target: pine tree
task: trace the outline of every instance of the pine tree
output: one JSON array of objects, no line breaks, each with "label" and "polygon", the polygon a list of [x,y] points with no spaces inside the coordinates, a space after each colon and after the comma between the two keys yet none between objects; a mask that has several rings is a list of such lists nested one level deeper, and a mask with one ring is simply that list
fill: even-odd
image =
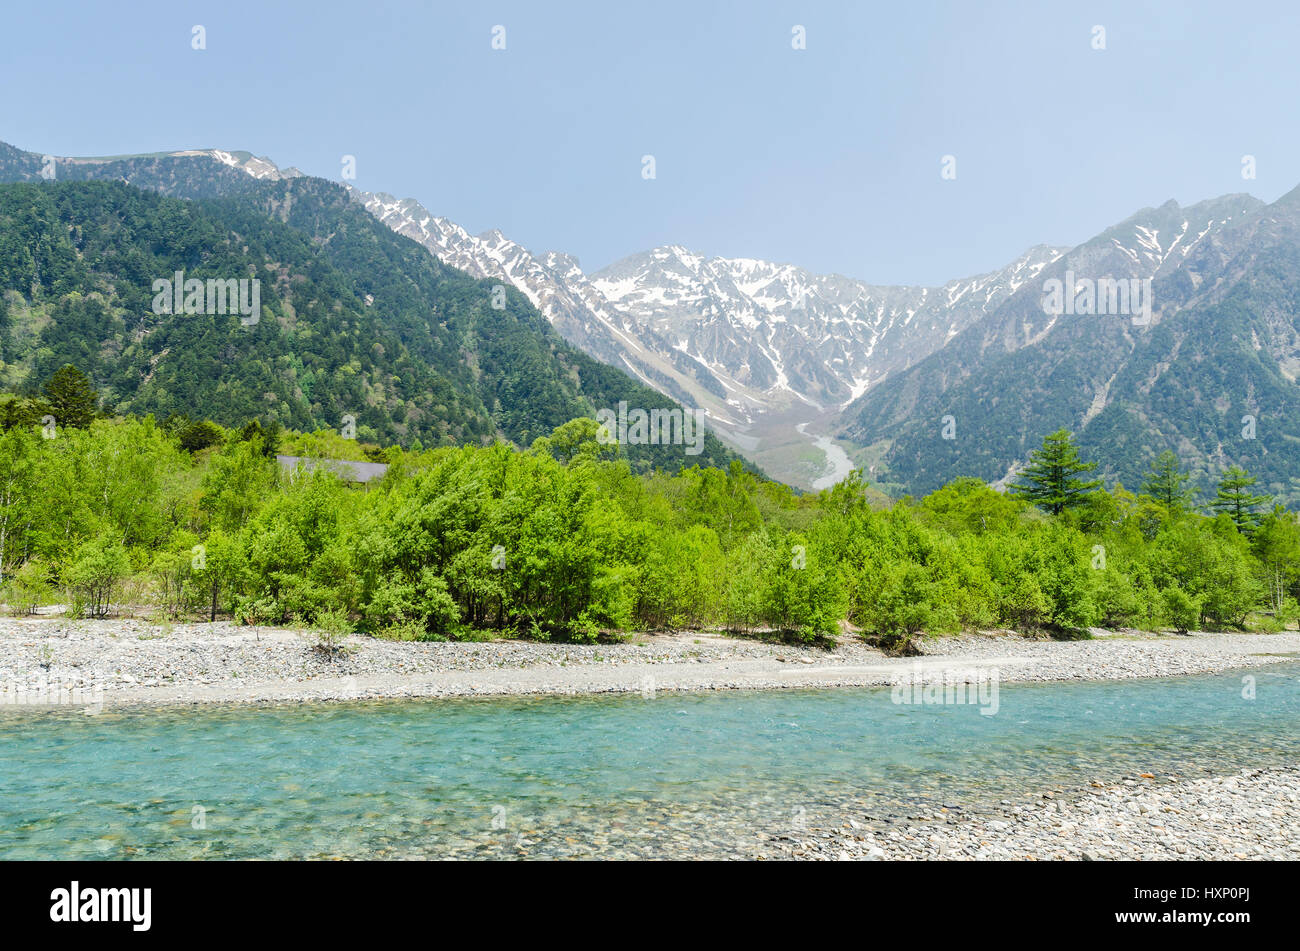
[{"label": "pine tree", "polygon": [[239,440],[243,442],[258,441],[262,455],[268,458],[276,455],[283,432],[282,427],[278,420],[272,419],[264,429],[259,420],[255,418],[249,421],[240,431]]},{"label": "pine tree", "polygon": [[1185,487],[1185,483],[1191,478],[1190,474],[1182,469],[1178,456],[1170,450],[1165,450],[1153,461],[1144,481],[1142,491],[1171,510],[1183,508],[1191,502],[1193,491]]},{"label": "pine tree", "polygon": [[1249,475],[1247,471],[1239,466],[1233,465],[1226,470],[1218,485],[1215,499],[1210,503],[1210,508],[1217,513],[1227,513],[1239,531],[1247,535],[1259,524],[1260,516],[1255,510],[1258,506],[1266,504],[1271,501],[1271,497],[1266,495],[1252,495],[1249,490],[1258,480],[1254,477]]},{"label": "pine tree", "polygon": [[1014,496],[1026,499],[1053,515],[1058,514],[1081,503],[1085,495],[1101,485],[1101,480],[1083,480],[1076,477],[1081,473],[1093,471],[1098,465],[1094,462],[1082,462],[1071,433],[1063,428],[1045,437],[1042,449],[1031,453],[1030,462],[1020,474],[1025,481],[1013,484],[1010,489]]},{"label": "pine tree", "polygon": [[72,364],[66,364],[51,376],[43,388],[58,426],[75,428],[86,428],[98,413],[99,398],[89,378]]}]

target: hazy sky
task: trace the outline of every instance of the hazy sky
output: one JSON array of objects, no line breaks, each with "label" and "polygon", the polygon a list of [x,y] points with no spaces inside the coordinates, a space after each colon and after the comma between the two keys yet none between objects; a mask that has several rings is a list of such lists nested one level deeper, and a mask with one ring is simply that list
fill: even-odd
[{"label": "hazy sky", "polygon": [[[409,196],[474,232],[497,228],[534,251],[564,249],[593,271],[625,255],[673,242],[710,255],[759,257],[884,283],[932,283],[994,269],[1035,243],[1076,244],[1144,206],[1245,191],[1271,201],[1300,183],[1300,3],[1068,3],[600,2],[192,2],[62,3],[6,3],[2,23],[0,139],[33,151],[63,155],[112,154],[200,147],[243,149],[337,180],[343,154],[356,155],[357,187]],[[1257,179],[1242,180],[1242,155],[1255,155]],[[206,50],[190,48],[194,24],[206,27]],[[956,156],[956,179],[941,178],[943,156]],[[794,25],[806,30],[806,50],[791,49]],[[504,25],[506,49],[492,50],[492,29]],[[645,154],[655,156],[656,179],[641,177]],[[1097,25],[1105,27],[1105,50],[1092,48]]]}]

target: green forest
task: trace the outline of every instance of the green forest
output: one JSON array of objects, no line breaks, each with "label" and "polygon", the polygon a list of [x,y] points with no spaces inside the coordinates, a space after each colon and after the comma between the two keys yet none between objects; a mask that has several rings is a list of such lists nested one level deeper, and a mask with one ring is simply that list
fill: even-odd
[{"label": "green forest", "polygon": [[[354,631],[400,640],[519,638],[591,641],[640,630],[698,628],[824,644],[850,627],[892,651],[907,652],[919,636],[992,628],[1073,638],[1093,626],[1151,629],[1279,629],[1296,616],[1300,582],[1300,526],[1295,515],[1256,493],[1249,473],[1230,468],[1213,498],[1196,499],[1176,455],[1158,458],[1138,491],[1101,485],[1067,431],[1049,435],[1013,490],[1004,494],[975,479],[961,478],[924,497],[885,501],[856,474],[828,491],[803,495],[733,464],[636,472],[618,445],[601,440],[594,419],[574,418],[522,449],[506,444],[402,448],[248,423],[234,428],[181,416],[103,416],[87,377],[69,365],[52,374],[39,395],[0,398],[0,581],[9,610],[22,613],[55,602],[86,618],[131,609],[162,618],[232,618],[245,623],[306,624],[339,635]],[[329,472],[282,471],[275,452],[387,461],[387,475],[366,485],[350,485]]]},{"label": "green forest", "polygon": [[[1133,487],[1103,483],[1070,432],[1051,433],[1006,494],[975,478],[957,478],[923,496],[892,500],[858,473],[833,489],[806,495],[764,478],[709,434],[699,456],[684,456],[681,446],[609,444],[592,416],[623,401],[646,410],[677,404],[566,343],[522,294],[458,272],[378,222],[341,187],[315,178],[260,182],[215,163],[149,157],[99,165],[66,165],[58,182],[0,184],[0,392],[0,522],[0,599],[14,613],[62,603],[77,617],[134,611],[165,619],[219,618],[407,640],[509,637],[588,641],[654,629],[712,629],[825,644],[848,629],[903,653],[922,635],[993,629],[1075,638],[1091,627],[1159,629],[1280,629],[1300,614],[1300,524],[1235,466],[1211,489],[1194,462],[1165,451]],[[188,279],[259,279],[261,312],[250,326],[236,313],[157,314],[152,283],[181,271]],[[388,463],[385,477],[359,486],[326,471],[283,471],[276,454]],[[31,157],[0,147],[0,179],[31,179]]]},{"label": "green forest", "polygon": [[[88,375],[112,412],[137,416],[191,414],[236,427],[251,418],[301,432],[337,427],[350,415],[361,439],[407,446],[489,445],[501,438],[523,447],[569,420],[626,402],[645,409],[678,407],[674,401],[568,345],[522,294],[442,265],[420,245],[385,228],[335,184],[307,178],[258,184],[255,194],[225,199],[168,197],[116,181],[0,184],[0,388],[34,394],[40,382],[68,363]],[[178,273],[191,280],[259,280],[261,313],[250,326],[236,313],[155,314],[153,282]],[[639,472],[674,463],[675,452],[665,446],[628,446],[627,459]],[[709,433],[697,461],[724,467],[737,457]]]}]

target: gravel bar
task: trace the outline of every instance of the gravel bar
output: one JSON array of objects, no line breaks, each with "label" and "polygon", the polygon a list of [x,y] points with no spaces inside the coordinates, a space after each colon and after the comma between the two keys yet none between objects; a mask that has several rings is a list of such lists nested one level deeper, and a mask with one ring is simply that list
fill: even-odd
[{"label": "gravel bar", "polygon": [[999,814],[974,817],[935,814],[914,823],[881,830],[848,819],[838,828],[810,828],[793,841],[778,843],[775,858],[837,860],[1300,860],[1300,766],[1243,770],[1233,775],[1163,783],[1146,774],[1121,780],[1074,801],[1057,801],[1050,792],[1042,794],[1041,804],[1019,804],[1004,800]]},{"label": "gravel bar", "polygon": [[164,625],[131,619],[89,621],[40,617],[0,619],[0,705],[37,706],[81,696],[106,707],[208,703],[282,703],[389,698],[588,694],[688,690],[811,688],[887,685],[917,673],[973,682],[994,672],[1000,682],[1126,679],[1178,676],[1262,665],[1300,656],[1300,633],[1155,635],[1137,633],[1066,642],[1029,639],[1008,633],[928,639],[920,658],[892,658],[848,635],[832,650],[729,637],[710,632],[674,632],[636,635],[630,643],[577,645],[507,640],[487,642],[392,642],[352,635],[338,657],[322,657],[304,632],[275,628],[249,628],[226,622]]}]

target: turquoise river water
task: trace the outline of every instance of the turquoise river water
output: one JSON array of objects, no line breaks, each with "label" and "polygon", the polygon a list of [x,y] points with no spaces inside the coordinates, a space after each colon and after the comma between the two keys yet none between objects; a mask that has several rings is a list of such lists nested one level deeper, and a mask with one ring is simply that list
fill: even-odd
[{"label": "turquoise river water", "polygon": [[1300,761],[1300,664],[1290,661],[1251,671],[1163,680],[1000,685],[996,715],[983,715],[979,706],[895,704],[888,688],[570,698],[404,701],[262,707],[83,712],[73,709],[21,712],[0,708],[0,859],[69,858],[743,857],[759,854],[775,839],[826,822],[877,825],[941,806],[976,813],[1047,790],[1082,791],[1088,783],[1146,771],[1164,780]]}]

